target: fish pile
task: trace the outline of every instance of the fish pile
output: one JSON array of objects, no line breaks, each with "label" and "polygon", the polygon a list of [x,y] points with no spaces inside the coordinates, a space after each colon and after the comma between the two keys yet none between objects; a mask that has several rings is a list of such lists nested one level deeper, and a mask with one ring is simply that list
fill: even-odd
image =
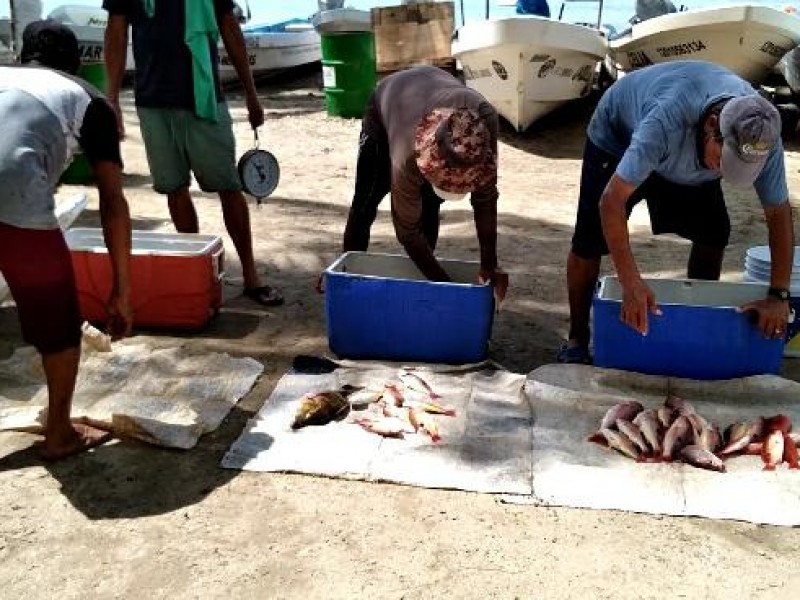
[{"label": "fish pile", "polygon": [[455,409],[442,403],[441,398],[422,377],[410,369],[400,369],[396,377],[389,380],[380,388],[373,389],[346,385],[339,389],[306,394],[301,399],[300,405],[292,424],[292,429],[297,429],[310,425],[324,425],[335,420],[340,420],[353,412],[359,415],[351,415],[351,422],[370,432],[384,437],[403,438],[407,434],[424,434],[437,443],[441,438],[440,426],[434,416],[455,416]]},{"label": "fish pile", "polygon": [[791,419],[784,415],[761,417],[754,421],[733,423],[721,434],[720,429],[697,412],[691,402],[670,394],[659,408],[646,408],[639,402],[631,400],[618,403],[609,409],[602,419],[598,429],[588,440],[608,447],[639,462],[670,462],[677,460],[694,466],[719,472],[727,471],[723,460],[740,455],[761,455],[765,470],[772,470],[785,461],[791,469],[800,468],[797,445],[800,441],[800,434],[793,433]]}]

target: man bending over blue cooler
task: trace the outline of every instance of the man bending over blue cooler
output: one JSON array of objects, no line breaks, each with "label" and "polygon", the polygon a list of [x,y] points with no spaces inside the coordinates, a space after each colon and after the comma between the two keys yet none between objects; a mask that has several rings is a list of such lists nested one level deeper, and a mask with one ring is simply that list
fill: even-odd
[{"label": "man bending over blue cooler", "polygon": [[779,112],[748,83],[724,67],[700,61],[677,61],[648,67],[627,75],[609,88],[599,103],[589,124],[583,161],[578,212],[567,269],[570,316],[569,338],[558,352],[559,363],[590,363],[590,309],[602,257],[610,252],[623,291],[621,319],[645,336],[648,331],[648,314],[659,314],[657,301],[650,287],[644,282],[631,251],[626,221],[636,203],[646,199],[654,234],[674,233],[692,242],[687,271],[689,279],[719,280],[724,252],[730,236],[730,222],[720,183],[721,177],[735,187],[754,187],[765,213],[772,261],[771,283],[767,297],[741,307],[758,313],[758,326],[765,336],[779,338],[785,334],[789,308],[789,289],[794,245],[792,215],[788,197]]}]

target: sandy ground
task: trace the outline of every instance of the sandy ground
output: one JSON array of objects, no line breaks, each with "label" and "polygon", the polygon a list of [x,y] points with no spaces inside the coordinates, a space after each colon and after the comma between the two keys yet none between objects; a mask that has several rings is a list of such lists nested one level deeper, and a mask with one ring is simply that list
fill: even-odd
[{"label": "sandy ground", "polygon": [[[252,214],[257,259],[268,280],[284,289],[287,304],[264,311],[240,296],[240,287],[227,285],[225,309],[207,330],[193,335],[138,334],[159,345],[183,344],[197,350],[222,351],[263,360],[266,373],[217,430],[188,452],[169,451],[142,444],[118,442],[58,465],[41,465],[33,448],[34,435],[0,434],[0,597],[118,598],[434,598],[774,598],[799,589],[800,531],[690,518],[664,518],[616,512],[508,506],[490,496],[287,475],[241,473],[220,469],[219,460],[298,353],[326,353],[323,299],[311,290],[316,275],[337,256],[353,183],[359,122],[326,117],[316,75],[260,88],[269,116],[261,138],[280,160],[283,179],[274,197]],[[578,105],[554,115],[521,137],[506,129],[501,140],[499,256],[511,276],[512,290],[493,330],[491,357],[512,370],[524,373],[550,361],[567,328],[565,261],[575,209],[583,135],[591,106]],[[130,95],[127,100],[126,187],[136,229],[172,230],[164,200],[153,193]],[[632,223],[634,252],[647,275],[682,276],[689,247],[680,239],[651,237],[644,212],[636,211]],[[758,202],[748,194],[729,195],[734,232],[723,278],[740,278],[745,248],[764,242],[766,230]],[[439,255],[458,259],[478,259],[470,209],[456,205],[445,209]],[[22,343],[14,308],[0,308],[0,358]],[[202,232],[225,235],[216,199],[197,193]],[[374,251],[399,251],[385,206],[373,231]],[[797,143],[789,142],[787,156],[794,202],[797,207],[800,160]],[[251,143],[241,99],[231,96],[241,151]],[[95,193],[78,225],[98,226]],[[229,239],[225,238],[232,283],[241,275]],[[800,381],[800,361],[786,361],[784,375]]]}]

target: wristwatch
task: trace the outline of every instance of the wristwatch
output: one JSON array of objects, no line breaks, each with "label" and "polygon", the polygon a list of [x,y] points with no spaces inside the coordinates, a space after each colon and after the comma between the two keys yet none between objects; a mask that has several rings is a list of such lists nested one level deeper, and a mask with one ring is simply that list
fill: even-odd
[{"label": "wristwatch", "polygon": [[775,287],[770,287],[767,292],[767,296],[783,301],[790,301],[790,293],[788,289]]}]

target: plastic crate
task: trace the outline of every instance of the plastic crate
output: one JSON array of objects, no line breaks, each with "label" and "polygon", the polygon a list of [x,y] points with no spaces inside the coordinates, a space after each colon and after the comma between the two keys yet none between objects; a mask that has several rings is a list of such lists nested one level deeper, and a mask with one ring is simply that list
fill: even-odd
[{"label": "plastic crate", "polygon": [[[134,230],[132,236],[131,277],[131,304],[134,326],[185,329],[200,329],[218,312],[222,300],[221,283],[223,274],[224,252],[221,237],[209,235],[138,231]],[[66,232],[65,236],[71,253],[82,316],[87,321],[101,323],[106,319],[106,305],[112,286],[111,264],[105,244],[101,228],[75,228]]]},{"label": "plastic crate", "polygon": [[593,302],[594,318],[593,326],[594,362],[596,366],[663,375],[705,380],[724,379],[779,372],[782,360],[783,340],[765,338],[757,327],[752,314],[737,312],[739,305],[766,297],[767,286],[762,284],[688,280],[646,279],[664,315],[648,317],[649,335],[643,336],[620,320],[621,288],[617,277],[605,277],[601,281]]},{"label": "plastic crate", "polygon": [[334,353],[343,358],[398,360],[459,364],[482,361],[486,358],[494,310],[493,290],[489,284],[477,284],[478,263],[449,260],[439,260],[454,282],[443,283],[428,281],[407,256],[350,252],[339,257],[325,272],[325,299],[329,346]]}]

